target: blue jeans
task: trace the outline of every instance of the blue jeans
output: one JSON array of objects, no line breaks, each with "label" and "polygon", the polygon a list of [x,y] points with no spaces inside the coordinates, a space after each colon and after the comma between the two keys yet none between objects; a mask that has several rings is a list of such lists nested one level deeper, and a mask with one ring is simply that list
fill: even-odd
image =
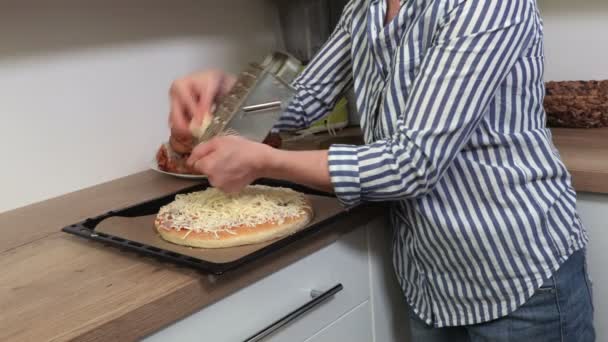
[{"label": "blue jeans", "polygon": [[427,325],[412,313],[410,315],[410,324],[411,342],[457,342],[464,341],[471,342],[492,341],[501,342],[505,341],[525,342],[529,341],[540,342],[590,342],[595,341],[595,333],[593,325],[593,312],[591,286],[587,272],[585,256],[585,250],[579,250],[570,256],[553,276],[525,303],[515,311],[504,317],[484,323],[473,325],[458,327],[435,328]]}]

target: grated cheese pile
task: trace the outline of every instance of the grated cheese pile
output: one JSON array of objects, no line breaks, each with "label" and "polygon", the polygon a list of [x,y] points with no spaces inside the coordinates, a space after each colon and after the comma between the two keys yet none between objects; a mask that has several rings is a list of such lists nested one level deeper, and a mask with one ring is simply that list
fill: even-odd
[{"label": "grated cheese pile", "polygon": [[176,196],[175,201],[161,208],[158,215],[171,221],[173,227],[179,230],[184,229],[199,232],[208,232],[216,234],[221,231],[236,234],[232,228],[239,226],[253,226],[269,222],[282,223],[287,218],[303,215],[309,206],[303,195],[291,189],[278,187],[272,187],[260,185],[252,185],[247,187],[239,194],[234,196],[228,195],[214,188],[209,188],[205,190]]}]

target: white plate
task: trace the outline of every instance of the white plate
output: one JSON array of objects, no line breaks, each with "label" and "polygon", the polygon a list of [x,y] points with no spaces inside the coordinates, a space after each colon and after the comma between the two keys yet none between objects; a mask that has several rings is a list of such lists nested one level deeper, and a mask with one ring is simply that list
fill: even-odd
[{"label": "white plate", "polygon": [[168,172],[159,169],[157,164],[156,159],[153,159],[150,164],[150,168],[160,173],[161,173],[172,176],[185,179],[205,179],[208,178],[204,175],[183,174],[180,174]]}]

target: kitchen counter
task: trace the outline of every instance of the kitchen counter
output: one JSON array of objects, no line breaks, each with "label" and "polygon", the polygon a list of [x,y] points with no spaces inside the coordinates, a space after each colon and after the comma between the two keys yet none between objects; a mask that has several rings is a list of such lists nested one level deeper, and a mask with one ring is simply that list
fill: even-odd
[{"label": "kitchen counter", "polygon": [[106,211],[166,194],[195,183],[147,171],[22,208],[0,214],[0,227],[2,234],[0,243],[0,341],[54,341],[75,340],[84,341],[133,340],[149,334],[218,300],[330,244],[355,227],[378,215],[370,209],[352,213],[329,229],[237,270],[218,277],[207,276],[193,270],[154,260],[60,232],[62,227]]},{"label": "kitchen counter", "polygon": [[552,129],[554,142],[560,153],[564,162],[572,174],[574,186],[578,192],[587,192],[608,194],[608,128],[590,129],[570,129],[557,128]]}]

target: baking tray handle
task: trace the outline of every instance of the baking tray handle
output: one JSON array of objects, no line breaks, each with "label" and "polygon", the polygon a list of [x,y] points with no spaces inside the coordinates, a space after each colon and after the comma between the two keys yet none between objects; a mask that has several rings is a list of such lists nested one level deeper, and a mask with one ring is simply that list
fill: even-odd
[{"label": "baking tray handle", "polygon": [[321,293],[313,290],[311,293],[313,299],[270,325],[244,341],[245,342],[256,342],[261,341],[268,336],[272,334],[284,326],[297,319],[313,309],[343,289],[343,284],[338,284],[326,291]]}]

